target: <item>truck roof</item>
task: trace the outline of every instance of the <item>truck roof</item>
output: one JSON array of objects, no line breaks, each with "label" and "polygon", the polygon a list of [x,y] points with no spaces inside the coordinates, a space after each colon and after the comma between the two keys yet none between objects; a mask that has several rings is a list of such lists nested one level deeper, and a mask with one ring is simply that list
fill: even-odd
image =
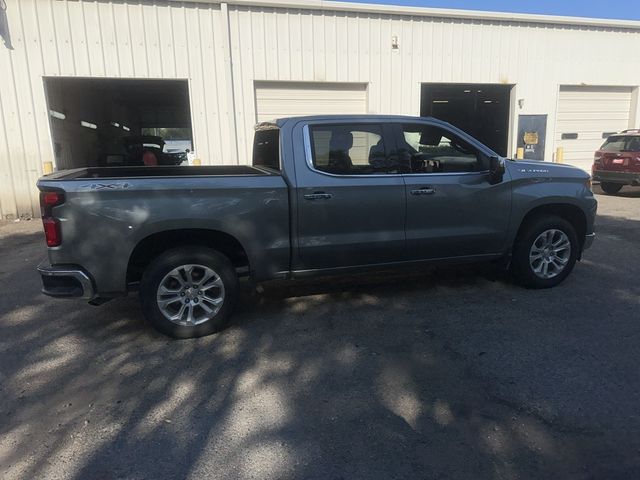
[{"label": "truck roof", "polygon": [[261,122],[256,125],[256,130],[268,128],[281,127],[286,123],[293,121],[297,122],[304,121],[334,121],[338,122],[349,121],[376,121],[403,120],[407,121],[424,120],[428,119],[441,124],[448,125],[447,123],[434,117],[420,117],[404,115],[378,114],[328,114],[324,115],[313,115],[303,116],[283,117],[269,121]]}]

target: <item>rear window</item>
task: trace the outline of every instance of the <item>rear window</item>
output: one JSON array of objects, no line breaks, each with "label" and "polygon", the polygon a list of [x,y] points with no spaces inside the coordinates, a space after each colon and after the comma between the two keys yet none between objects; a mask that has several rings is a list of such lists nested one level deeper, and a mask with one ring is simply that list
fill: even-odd
[{"label": "rear window", "polygon": [[618,152],[630,151],[635,152],[640,151],[640,136],[620,135],[613,135],[608,138],[602,146],[601,150],[605,151]]},{"label": "rear window", "polygon": [[255,132],[253,152],[253,165],[259,167],[266,167],[275,170],[280,171],[279,151],[279,130],[274,128],[270,129],[259,130]]}]

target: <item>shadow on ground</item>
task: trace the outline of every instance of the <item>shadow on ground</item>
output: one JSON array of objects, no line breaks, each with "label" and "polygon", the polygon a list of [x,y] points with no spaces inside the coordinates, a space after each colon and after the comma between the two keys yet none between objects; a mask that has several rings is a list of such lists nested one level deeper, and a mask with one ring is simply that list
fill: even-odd
[{"label": "shadow on ground", "polygon": [[220,334],[196,340],[174,341],[158,335],[143,324],[136,298],[117,299],[99,308],[48,299],[38,294],[39,281],[33,269],[43,253],[41,233],[27,232],[2,237],[0,279],[4,288],[0,309],[0,474],[4,478],[187,478],[637,478],[640,474],[637,404],[640,381],[637,376],[639,329],[635,322],[618,320],[639,310],[640,286],[618,272],[630,265],[623,246],[638,258],[639,250],[627,237],[638,231],[640,222],[604,217],[603,239],[561,288],[535,293],[511,285],[503,274],[490,266],[381,273],[292,283],[269,283],[261,295],[245,290],[233,326]]},{"label": "shadow on ground", "polygon": [[599,184],[593,184],[593,190],[595,194],[601,195],[622,198],[640,198],[640,187],[630,186],[625,186],[617,193],[613,195],[607,195],[601,188]]}]

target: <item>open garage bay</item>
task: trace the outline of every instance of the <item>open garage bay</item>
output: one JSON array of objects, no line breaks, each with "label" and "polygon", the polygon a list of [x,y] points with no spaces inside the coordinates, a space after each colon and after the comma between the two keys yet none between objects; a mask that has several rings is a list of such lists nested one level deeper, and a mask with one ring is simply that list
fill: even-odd
[{"label": "open garage bay", "polygon": [[154,164],[176,164],[186,160],[186,155],[174,158],[176,153],[186,154],[186,150],[193,150],[189,90],[187,80],[151,80],[96,78],[50,77],[44,79],[49,111],[51,134],[57,170],[93,166],[143,165],[143,154],[154,156]]}]

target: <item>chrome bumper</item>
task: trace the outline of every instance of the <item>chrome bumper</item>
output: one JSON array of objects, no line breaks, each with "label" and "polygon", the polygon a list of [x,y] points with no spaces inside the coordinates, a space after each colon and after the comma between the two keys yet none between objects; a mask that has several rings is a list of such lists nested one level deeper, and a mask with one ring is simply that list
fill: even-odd
[{"label": "chrome bumper", "polygon": [[38,265],[37,269],[43,283],[42,293],[49,296],[59,298],[76,298],[90,301],[96,297],[94,285],[90,275],[80,267],[74,266],[60,265],[52,266],[45,260]]}]

